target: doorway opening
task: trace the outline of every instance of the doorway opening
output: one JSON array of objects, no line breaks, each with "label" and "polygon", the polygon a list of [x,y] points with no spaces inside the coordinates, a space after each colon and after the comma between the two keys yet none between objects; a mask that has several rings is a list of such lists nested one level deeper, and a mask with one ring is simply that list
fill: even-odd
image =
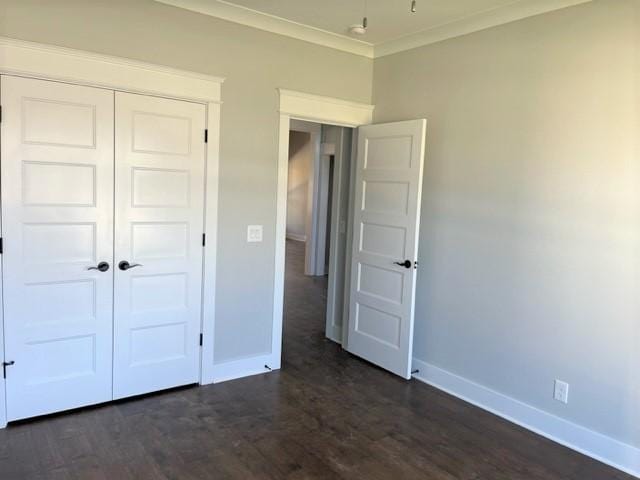
[{"label": "doorway opening", "polygon": [[[345,215],[332,215],[336,210],[336,190],[331,193],[332,216],[325,336],[340,343],[345,350],[406,379],[410,379],[413,373],[412,362],[419,226],[426,129],[426,119],[419,119],[372,125],[363,118],[371,115],[371,110],[365,115],[359,116],[360,106],[333,99],[280,90],[280,114],[276,232],[273,354],[276,360],[280,360],[283,336],[285,285],[286,245],[290,128],[296,119],[358,128],[356,140],[351,145],[348,185]],[[338,257],[332,243],[340,231],[340,224],[344,221],[346,225],[343,244],[345,255],[341,261],[333,262]],[[344,302],[332,301],[332,279],[335,286],[341,279],[344,288],[333,290],[333,295],[342,294]],[[350,121],[333,120],[343,116],[341,109],[349,110],[353,117]],[[343,308],[332,323],[328,321],[334,307]],[[336,161],[333,170],[333,186],[342,184],[336,180],[339,170]],[[342,268],[342,274],[332,274],[332,268]],[[326,153],[322,141],[319,150]]]},{"label": "doorway opening", "polygon": [[324,341],[325,337],[339,344],[343,343],[344,290],[351,169],[352,129],[349,128],[291,119],[289,133],[286,231],[284,332],[285,341],[294,349],[295,339],[303,338]]},{"label": "doorway opening", "polygon": [[[413,374],[413,337],[415,313],[416,278],[418,266],[418,241],[426,130],[426,119],[417,119],[381,124],[359,126],[351,149],[348,188],[343,189],[349,202],[336,201],[336,190],[331,192],[331,235],[325,330],[325,336],[341,344],[345,350],[408,380]],[[330,110],[336,105],[347,107],[343,102],[281,91],[281,105],[278,164],[278,213],[276,219],[276,265],[275,269],[273,351],[279,361],[283,336],[287,211],[290,127],[296,123],[288,111],[302,111],[301,118],[313,122],[322,115],[306,115],[320,104]],[[337,244],[343,246],[345,254],[341,261],[334,262],[339,256],[333,246],[334,239],[339,236],[342,222],[346,223],[344,239]],[[347,215],[332,215],[341,203],[347,206]],[[339,171],[337,161],[333,168],[333,185],[343,185],[336,178]],[[331,152],[322,142],[315,148],[322,153]],[[337,122],[337,124],[352,127],[360,122]],[[344,280],[343,288],[334,288],[332,298],[332,285]],[[345,273],[332,275],[332,267],[339,268]],[[335,308],[343,310],[329,321]],[[317,245],[323,241],[320,236],[315,238]],[[341,294],[344,302],[334,299]],[[308,250],[305,244],[305,263]],[[316,259],[324,259],[316,253]]]}]

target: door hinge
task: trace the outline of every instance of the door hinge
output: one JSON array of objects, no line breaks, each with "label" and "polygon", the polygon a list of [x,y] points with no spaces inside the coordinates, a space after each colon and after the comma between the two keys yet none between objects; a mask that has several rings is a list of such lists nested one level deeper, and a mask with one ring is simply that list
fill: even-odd
[{"label": "door hinge", "polygon": [[0,104],[0,123],[2,123],[2,107]]},{"label": "door hinge", "polygon": [[3,239],[4,238],[0,237],[0,254],[3,254]]},{"label": "door hinge", "polygon": [[202,346],[203,344],[203,334],[201,333],[199,337],[199,345]]},{"label": "door hinge", "polygon": [[202,246],[204,247],[206,244],[206,234],[203,233],[202,236]]},{"label": "door hinge", "polygon": [[4,362],[2,363],[3,369],[3,378],[6,379],[6,368],[7,366],[11,366],[15,364],[15,361],[10,361],[8,362]]},{"label": "door hinge", "polygon": [[204,134],[204,142],[207,143],[208,143],[208,129],[205,129]]}]

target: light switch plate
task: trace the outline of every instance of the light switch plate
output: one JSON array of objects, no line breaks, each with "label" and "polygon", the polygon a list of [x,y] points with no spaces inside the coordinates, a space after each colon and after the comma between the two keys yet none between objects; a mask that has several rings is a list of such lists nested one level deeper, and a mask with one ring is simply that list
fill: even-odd
[{"label": "light switch plate", "polygon": [[251,243],[258,242],[263,242],[263,225],[248,225],[247,232],[247,242]]}]

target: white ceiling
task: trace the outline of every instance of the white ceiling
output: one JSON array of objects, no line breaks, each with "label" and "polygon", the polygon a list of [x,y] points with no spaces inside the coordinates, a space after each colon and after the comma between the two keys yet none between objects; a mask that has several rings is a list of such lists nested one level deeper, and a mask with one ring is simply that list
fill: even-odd
[{"label": "white ceiling", "polygon": [[565,7],[587,2],[592,0],[417,0],[417,13],[410,13],[411,0],[366,0],[366,11],[369,25],[365,36],[353,36],[349,34],[349,25],[361,23],[365,10],[365,0],[157,0],[157,1],[265,30],[369,57],[381,56],[465,34]]}]

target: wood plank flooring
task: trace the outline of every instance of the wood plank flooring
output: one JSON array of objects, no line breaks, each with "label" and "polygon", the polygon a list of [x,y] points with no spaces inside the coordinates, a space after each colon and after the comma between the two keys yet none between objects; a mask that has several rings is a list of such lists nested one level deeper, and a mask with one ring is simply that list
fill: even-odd
[{"label": "wood plank flooring", "polygon": [[300,243],[288,242],[284,362],[282,371],[209,386],[186,388],[15,424],[0,432],[0,480],[29,479],[243,479],[307,479],[550,480],[629,480],[633,478],[527,431],[417,381],[406,382],[351,356],[323,337],[326,281],[302,276],[303,255]]}]

